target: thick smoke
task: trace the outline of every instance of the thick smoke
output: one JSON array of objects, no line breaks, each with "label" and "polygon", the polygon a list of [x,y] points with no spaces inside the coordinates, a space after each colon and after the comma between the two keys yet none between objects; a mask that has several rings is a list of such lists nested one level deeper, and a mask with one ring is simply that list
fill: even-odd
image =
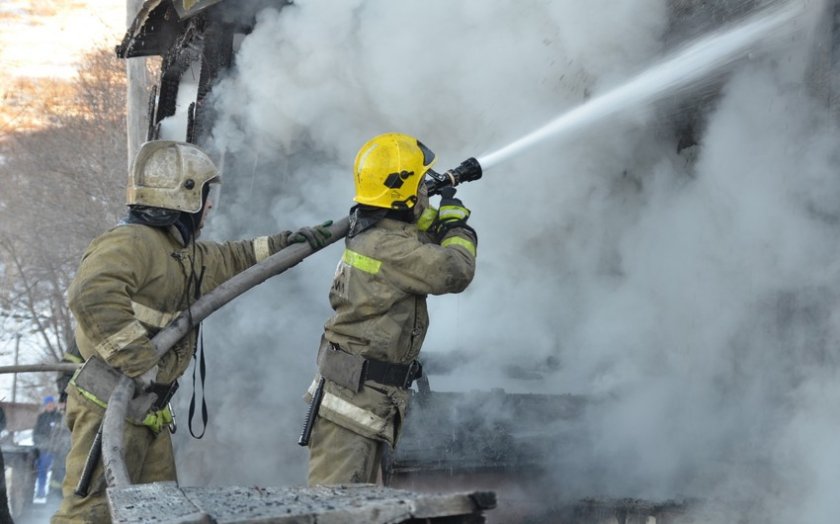
[{"label": "thick smoke", "polygon": [[[461,295],[429,298],[432,323],[424,353],[467,363],[448,374],[430,377],[433,390],[491,390],[582,394],[594,401],[585,416],[587,448],[545,453],[555,464],[551,488],[570,497],[694,498],[714,502],[715,511],[751,512],[753,521],[828,522],[838,509],[834,490],[840,458],[838,402],[838,224],[840,219],[839,132],[809,74],[814,32],[806,19],[800,32],[738,64],[712,100],[705,96],[692,147],[678,148],[677,131],[688,113],[653,107],[635,109],[560,142],[547,141],[488,171],[484,179],[459,189],[480,237],[478,271],[473,285]],[[398,131],[417,136],[437,153],[441,170],[502,146],[652,64],[679,35],[671,34],[669,3],[664,0],[613,3],[464,1],[460,2],[300,1],[289,7],[261,11],[255,30],[241,42],[235,72],[213,91],[219,118],[211,143],[225,157],[223,198],[207,231],[217,239],[269,233],[344,217],[352,202],[352,161],[359,146],[376,133]],[[255,290],[206,322],[210,424],[206,439],[179,448],[183,483],[304,484],[306,451],[294,445],[306,409],[301,397],[315,370],[314,359],[322,325],[330,313],[327,294],[340,242]],[[506,372],[512,366],[540,372],[544,380],[516,381]]]}]

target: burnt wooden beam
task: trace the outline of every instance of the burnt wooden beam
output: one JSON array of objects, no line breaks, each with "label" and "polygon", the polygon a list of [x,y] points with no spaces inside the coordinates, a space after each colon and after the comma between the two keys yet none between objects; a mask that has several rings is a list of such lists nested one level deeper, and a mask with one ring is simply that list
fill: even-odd
[{"label": "burnt wooden beam", "polygon": [[300,487],[216,487],[212,488],[180,487],[175,482],[161,482],[151,484],[137,485],[122,489],[108,488],[108,497],[113,524],[131,524],[147,522],[150,514],[167,515],[165,522],[172,524],[187,524],[209,522],[224,522],[230,524],[270,523],[274,524],[329,523],[339,524],[456,523],[481,523],[485,521],[482,513],[495,507],[497,498],[493,492],[421,493],[366,484],[306,488]]}]

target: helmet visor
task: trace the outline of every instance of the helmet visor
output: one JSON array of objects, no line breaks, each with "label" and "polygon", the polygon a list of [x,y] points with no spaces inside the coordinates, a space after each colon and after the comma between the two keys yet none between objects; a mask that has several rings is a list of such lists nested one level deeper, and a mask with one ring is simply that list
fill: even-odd
[{"label": "helmet visor", "polygon": [[218,207],[220,199],[221,193],[222,184],[218,183],[217,179],[206,184],[204,190],[206,192],[206,196],[204,199],[204,206],[209,205],[213,207]]}]

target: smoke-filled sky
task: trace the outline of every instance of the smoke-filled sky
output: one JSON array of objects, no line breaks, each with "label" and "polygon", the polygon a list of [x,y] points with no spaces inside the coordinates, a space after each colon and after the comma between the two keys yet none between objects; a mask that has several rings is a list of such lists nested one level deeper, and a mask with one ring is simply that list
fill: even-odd
[{"label": "smoke-filled sky", "polygon": [[[713,85],[651,106],[634,108],[557,140],[550,139],[488,169],[483,179],[458,189],[480,237],[475,282],[463,294],[429,298],[431,326],[423,352],[465,363],[448,374],[429,377],[433,390],[462,391],[502,388],[510,392],[573,393],[597,400],[585,414],[587,449],[548,453],[557,492],[573,497],[604,496],[660,500],[683,497],[712,501],[717,511],[751,512],[753,522],[834,522],[840,508],[835,492],[840,473],[840,388],[837,347],[840,338],[840,228],[840,134],[827,106],[827,86],[814,81],[815,41],[824,38],[820,2],[813,2],[792,33],[780,31]],[[609,4],[573,1],[298,1],[291,7],[261,11],[255,30],[241,42],[234,72],[213,90],[218,119],[211,145],[225,155],[223,196],[206,232],[218,240],[263,234],[345,216],[352,202],[352,165],[357,150],[369,137],[392,130],[415,135],[438,154],[438,171],[497,149],[644,70],[690,34],[714,27],[730,12],[706,2],[706,12],[674,9],[681,2],[638,0]],[[295,445],[306,407],[301,398],[315,371],[315,352],[329,309],[327,292],[342,247],[339,242],[242,298],[204,323],[211,425],[203,441],[178,441],[183,484],[304,484],[306,451]],[[504,372],[512,367],[542,373],[542,380],[515,380]],[[692,121],[695,145],[678,151],[678,138]],[[180,436],[186,435],[186,409],[180,409]],[[178,396],[186,407],[189,386]]]}]

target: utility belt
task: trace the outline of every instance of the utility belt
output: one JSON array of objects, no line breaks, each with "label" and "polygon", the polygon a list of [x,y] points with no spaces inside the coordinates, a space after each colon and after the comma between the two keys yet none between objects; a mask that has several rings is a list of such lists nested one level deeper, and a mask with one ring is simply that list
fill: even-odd
[{"label": "utility belt", "polygon": [[420,362],[415,360],[407,364],[398,364],[372,359],[368,359],[345,351],[335,344],[323,339],[319,350],[318,359],[319,373],[325,378],[353,391],[360,391],[365,381],[370,380],[385,385],[394,386],[404,389],[409,389],[414,381],[422,376],[422,366]]},{"label": "utility belt", "polygon": [[[154,384],[145,390],[136,392],[134,397],[129,403],[126,417],[130,422],[139,423],[148,427],[157,434],[163,427],[174,424],[174,417],[169,403],[179,386],[178,381],[171,384]],[[107,402],[116,386],[122,374],[97,357],[91,357],[73,375],[69,384],[76,388],[80,395],[103,409],[107,409]]]}]

